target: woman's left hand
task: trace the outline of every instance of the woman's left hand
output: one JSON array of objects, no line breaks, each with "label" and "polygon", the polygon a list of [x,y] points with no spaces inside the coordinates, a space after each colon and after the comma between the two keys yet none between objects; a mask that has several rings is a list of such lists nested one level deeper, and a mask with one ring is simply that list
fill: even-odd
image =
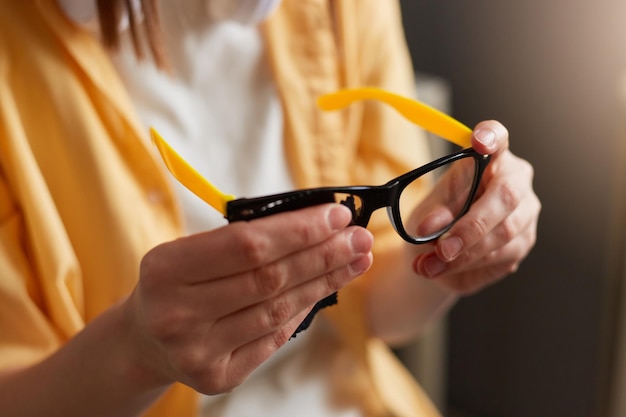
[{"label": "woman's left hand", "polygon": [[509,149],[508,130],[497,121],[485,121],[478,124],[473,132],[472,145],[478,153],[494,155],[486,169],[475,201],[468,212],[445,234],[435,244],[433,250],[414,256],[413,269],[417,274],[433,279],[447,290],[459,295],[471,294],[515,271],[535,244],[538,217],[542,206],[532,187],[534,169],[528,162],[514,155]]}]

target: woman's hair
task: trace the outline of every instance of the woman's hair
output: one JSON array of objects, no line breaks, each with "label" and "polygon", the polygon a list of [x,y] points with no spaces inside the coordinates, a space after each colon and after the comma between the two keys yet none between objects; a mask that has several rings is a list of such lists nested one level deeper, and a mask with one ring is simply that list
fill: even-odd
[{"label": "woman's hair", "polygon": [[137,0],[141,7],[140,13],[133,5],[134,0],[97,0],[97,8],[103,43],[108,49],[117,50],[120,44],[119,23],[124,11],[126,12],[134,51],[138,59],[144,59],[146,44],[152,58],[158,67],[162,69],[167,69],[168,65],[161,35],[161,29],[159,12],[156,0]]}]

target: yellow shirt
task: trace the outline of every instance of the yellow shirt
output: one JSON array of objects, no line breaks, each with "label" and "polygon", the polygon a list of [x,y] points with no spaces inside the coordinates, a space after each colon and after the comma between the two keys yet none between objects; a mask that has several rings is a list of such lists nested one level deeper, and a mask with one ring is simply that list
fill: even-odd
[{"label": "yellow shirt", "polygon": [[[33,363],[42,359],[61,346],[104,310],[128,295],[136,283],[140,259],[148,249],[180,235],[180,213],[172,192],[170,179],[156,159],[146,132],[141,128],[123,85],[97,40],[67,20],[52,0],[0,3],[0,369]],[[286,0],[263,26],[284,112],[285,146],[295,181],[299,187],[339,184],[382,183],[428,159],[428,153],[415,128],[387,109],[373,103],[357,104],[342,112],[322,113],[315,106],[314,97],[341,87],[374,85],[405,94],[413,93],[413,76],[402,33],[398,4],[386,0]],[[369,278],[365,277],[341,292],[340,304],[325,312],[342,335],[334,355],[354,364],[337,373],[337,390],[345,399],[361,402],[367,415],[430,416],[437,415],[429,401],[381,343],[367,336],[362,294]],[[177,384],[149,411],[148,416],[193,416],[196,412],[196,394],[188,388]],[[376,216],[369,227],[376,235],[375,265],[387,265],[386,256],[403,244],[382,216]]]}]

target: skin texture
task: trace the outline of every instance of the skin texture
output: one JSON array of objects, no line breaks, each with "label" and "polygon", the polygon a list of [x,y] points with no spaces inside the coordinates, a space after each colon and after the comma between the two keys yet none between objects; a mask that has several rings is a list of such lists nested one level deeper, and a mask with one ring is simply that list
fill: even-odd
[{"label": "skin texture", "polygon": [[[198,235],[171,245],[157,247],[144,258],[139,285],[131,297],[133,321],[137,323],[141,344],[152,347],[148,356],[156,357],[145,364],[156,374],[162,374],[166,379],[181,381],[203,393],[214,394],[230,390],[240,384],[247,375],[287,341],[315,302],[343,286],[370,267],[372,237],[365,229],[354,227],[343,229],[350,221],[350,211],[335,204],[307,209],[305,213],[282,216],[266,221],[241,222],[219,229],[214,233]],[[284,222],[289,224],[290,232],[278,232]]]},{"label": "skin texture", "polygon": [[[233,223],[222,228],[162,244],[145,255],[141,264],[139,283],[127,299],[107,311],[46,360],[29,368],[12,370],[0,375],[0,410],[10,416],[84,416],[97,409],[100,416],[136,416],[158,398],[169,385],[178,380],[205,394],[228,392],[285,343],[316,301],[338,290],[371,267],[373,238],[366,229],[349,225],[351,214],[347,208],[333,203],[280,214],[248,222]],[[540,204],[532,189],[533,170],[528,163],[514,156],[508,149],[508,131],[498,122],[486,121],[477,125],[472,143],[477,152],[493,154],[476,201],[469,212],[441,239],[430,246],[407,245],[385,269],[385,276],[371,277],[368,282],[368,317],[372,334],[392,343],[406,341],[447,310],[458,297],[476,292],[515,270],[534,244]]]},{"label": "skin texture", "polygon": [[[30,368],[9,371],[0,376],[0,410],[11,416],[85,416],[98,409],[98,416],[134,416],[151,404],[172,382],[181,381],[203,393],[212,394],[231,390],[288,339],[316,301],[336,291],[369,268],[372,261],[371,248],[374,240],[368,231],[359,227],[346,227],[351,219],[350,210],[335,204],[313,207],[225,227],[160,245],[144,256],[141,266],[139,283],[130,296],[88,325],[85,330],[44,361]],[[38,401],[30,400],[34,392]]]},{"label": "skin texture", "polygon": [[[143,257],[137,285],[127,298],[111,307],[55,352],[38,363],[28,367],[0,371],[0,414],[13,417],[138,416],[177,380],[207,394],[231,391],[286,341],[316,301],[344,287],[372,266],[372,236],[363,228],[349,227],[350,213],[344,206],[322,205],[221,228],[159,245]],[[539,204],[532,190],[532,168],[508,151],[508,133],[498,122],[489,121],[477,125],[473,146],[480,152],[495,155],[484,176],[479,198],[466,216],[442,239],[430,246],[407,245],[386,265],[377,266],[377,275],[368,275],[365,288],[368,325],[371,334],[398,344],[417,334],[448,309],[457,298],[490,285],[517,268],[534,243]],[[363,2],[355,31],[365,49],[355,48],[361,81],[402,92],[414,86],[404,81],[412,77],[400,31],[391,30],[395,24],[393,6],[381,17],[368,11],[376,2]],[[363,118],[364,151],[377,152],[377,122]],[[50,87],[58,93],[66,84],[61,80]],[[55,53],[57,41],[50,37],[51,53]],[[46,53],[42,57],[54,64],[58,62]],[[54,117],[57,111],[43,113],[43,118]],[[97,108],[108,118],[109,107]],[[115,17],[110,30],[116,33]],[[154,20],[144,11],[146,22]],[[376,119],[378,112],[367,112]]]},{"label": "skin texture", "polygon": [[475,127],[472,142],[473,147],[478,153],[494,155],[483,176],[476,200],[468,212],[443,236],[433,244],[424,246],[407,245],[405,253],[399,253],[393,262],[394,274],[383,279],[373,280],[370,289],[369,315],[373,334],[391,343],[402,343],[422,331],[429,322],[443,314],[458,297],[472,294],[515,271],[534,245],[536,240],[536,228],[541,205],[532,188],[533,168],[528,162],[513,155],[509,149],[509,138],[507,129],[497,121],[483,121]]}]

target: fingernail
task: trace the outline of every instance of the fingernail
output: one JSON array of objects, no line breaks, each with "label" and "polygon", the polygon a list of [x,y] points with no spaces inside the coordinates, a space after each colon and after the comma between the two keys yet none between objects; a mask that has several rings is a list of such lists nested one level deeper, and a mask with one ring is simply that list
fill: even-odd
[{"label": "fingernail", "polygon": [[494,131],[490,129],[480,129],[474,132],[474,137],[482,144],[488,148],[490,148],[495,144],[496,135]]},{"label": "fingernail", "polygon": [[435,256],[431,256],[424,261],[424,267],[427,277],[434,277],[442,273],[446,268],[446,264]]},{"label": "fingernail", "polygon": [[457,258],[463,249],[463,241],[459,238],[454,236],[444,239],[440,244],[440,249],[441,253],[446,261],[451,261]]},{"label": "fingernail", "polygon": [[367,253],[371,251],[373,242],[373,238],[370,232],[365,229],[360,227],[356,227],[352,233],[350,237],[350,242],[352,247],[353,253],[358,254],[363,254]]},{"label": "fingernail", "polygon": [[353,276],[354,275],[359,275],[367,271],[371,265],[372,260],[370,255],[366,255],[361,257],[357,260],[353,262],[348,266]]},{"label": "fingernail", "polygon": [[343,206],[339,205],[333,205],[329,210],[327,215],[329,224],[332,231],[336,231],[345,228],[349,223],[351,219],[351,214],[349,210]]}]

